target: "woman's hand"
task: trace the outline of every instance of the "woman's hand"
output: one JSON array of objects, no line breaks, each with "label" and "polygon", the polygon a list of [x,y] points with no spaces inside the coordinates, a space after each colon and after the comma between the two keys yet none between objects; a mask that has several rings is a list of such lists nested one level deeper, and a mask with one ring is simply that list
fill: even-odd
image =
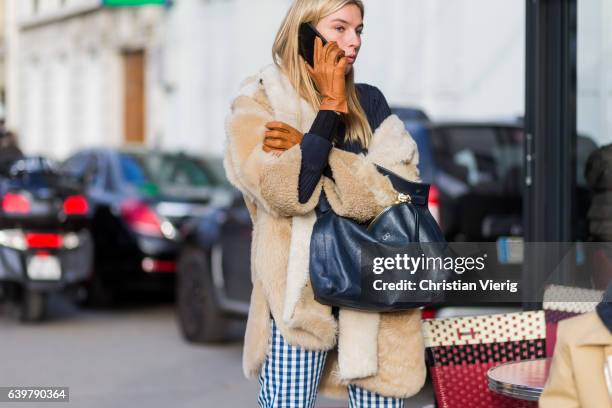
[{"label": "woman's hand", "polygon": [[323,46],[320,38],[316,36],[314,50],[314,67],[312,67],[306,62],[304,62],[307,70],[315,83],[319,92],[323,96],[319,110],[331,110],[347,114],[348,108],[345,86],[345,72],[347,61],[344,51],[340,49],[335,41],[330,42]]},{"label": "woman's hand", "polygon": [[271,152],[277,156],[284,152],[286,150],[301,142],[303,135],[300,131],[281,121],[274,121],[264,124],[268,130],[265,132],[265,136],[263,144],[263,150],[266,152]]}]

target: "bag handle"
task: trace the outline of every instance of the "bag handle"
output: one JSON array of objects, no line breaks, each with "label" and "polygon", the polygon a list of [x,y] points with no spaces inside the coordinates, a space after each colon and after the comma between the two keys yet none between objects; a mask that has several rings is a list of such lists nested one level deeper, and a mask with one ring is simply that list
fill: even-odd
[{"label": "bag handle", "polygon": [[427,206],[430,184],[410,181],[399,175],[377,164],[375,164],[378,171],[389,178],[394,189],[401,193],[409,195],[412,203],[416,205]]},{"label": "bag handle", "polygon": [[[416,205],[425,206],[428,204],[428,197],[430,184],[410,181],[395,173],[377,164],[375,164],[376,169],[383,175],[388,177],[394,189],[401,193],[410,196],[410,202]],[[322,213],[324,213],[331,210],[331,206],[327,199],[324,191],[323,190],[316,208]]]}]

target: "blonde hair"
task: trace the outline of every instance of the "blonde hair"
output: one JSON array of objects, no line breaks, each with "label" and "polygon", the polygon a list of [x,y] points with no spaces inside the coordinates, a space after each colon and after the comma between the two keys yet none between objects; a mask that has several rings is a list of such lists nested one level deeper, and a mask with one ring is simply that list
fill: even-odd
[{"label": "blonde hair", "polygon": [[[362,19],[364,15],[364,6],[361,0],[295,0],[288,11],[277,33],[272,49],[273,62],[286,74],[299,96],[303,97],[312,107],[317,112],[321,102],[321,96],[316,89],[313,81],[305,68],[303,60],[299,55],[298,33],[300,24],[310,21],[314,26],[323,18],[350,4],[356,5],[361,11]],[[372,133],[366,114],[359,101],[354,81],[354,69],[352,69],[346,77],[346,91],[349,114],[343,115],[346,126],[345,140],[358,141],[366,148],[369,144]],[[300,112],[298,112],[298,123],[302,122]]]}]

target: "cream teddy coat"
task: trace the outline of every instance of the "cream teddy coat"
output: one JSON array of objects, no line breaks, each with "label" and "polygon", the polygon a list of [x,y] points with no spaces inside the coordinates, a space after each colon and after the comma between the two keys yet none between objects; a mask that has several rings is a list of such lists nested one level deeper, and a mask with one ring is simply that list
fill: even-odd
[{"label": "cream teddy coat", "polygon": [[[315,302],[308,276],[309,244],[315,218],[314,208],[323,189],[335,213],[361,221],[367,221],[393,202],[397,194],[389,180],[376,170],[374,162],[415,181],[419,181],[417,146],[396,114],[389,116],[375,129],[367,154],[356,154],[332,147],[328,160],[335,180],[322,176],[311,197],[305,204],[298,201],[298,182],[301,160],[300,145],[295,145],[278,157],[262,150],[266,122],[275,120],[285,122],[306,134],[317,114],[297,93],[279,67],[272,63],[243,81],[226,119],[226,143],[224,166],[230,182],[242,192],[253,222],[251,257],[251,279],[253,285],[243,351],[243,371],[247,378],[255,378],[266,356],[271,329],[270,312],[286,342],[311,350],[329,350],[319,389],[323,395],[348,399],[347,384],[353,384],[385,396],[405,398],[413,395],[421,389],[425,380],[424,347],[421,331],[420,310],[379,314],[340,309],[337,321],[329,307]],[[302,118],[298,124],[298,110]]]}]

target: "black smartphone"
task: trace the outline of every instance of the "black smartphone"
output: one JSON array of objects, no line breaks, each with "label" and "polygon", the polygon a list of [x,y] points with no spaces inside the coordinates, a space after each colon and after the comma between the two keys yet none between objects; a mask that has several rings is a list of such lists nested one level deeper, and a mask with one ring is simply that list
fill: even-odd
[{"label": "black smartphone", "polygon": [[311,23],[306,22],[301,24],[299,30],[298,40],[299,44],[299,53],[311,67],[314,67],[314,42],[316,37],[320,37],[324,46],[328,42],[315,28]]}]

